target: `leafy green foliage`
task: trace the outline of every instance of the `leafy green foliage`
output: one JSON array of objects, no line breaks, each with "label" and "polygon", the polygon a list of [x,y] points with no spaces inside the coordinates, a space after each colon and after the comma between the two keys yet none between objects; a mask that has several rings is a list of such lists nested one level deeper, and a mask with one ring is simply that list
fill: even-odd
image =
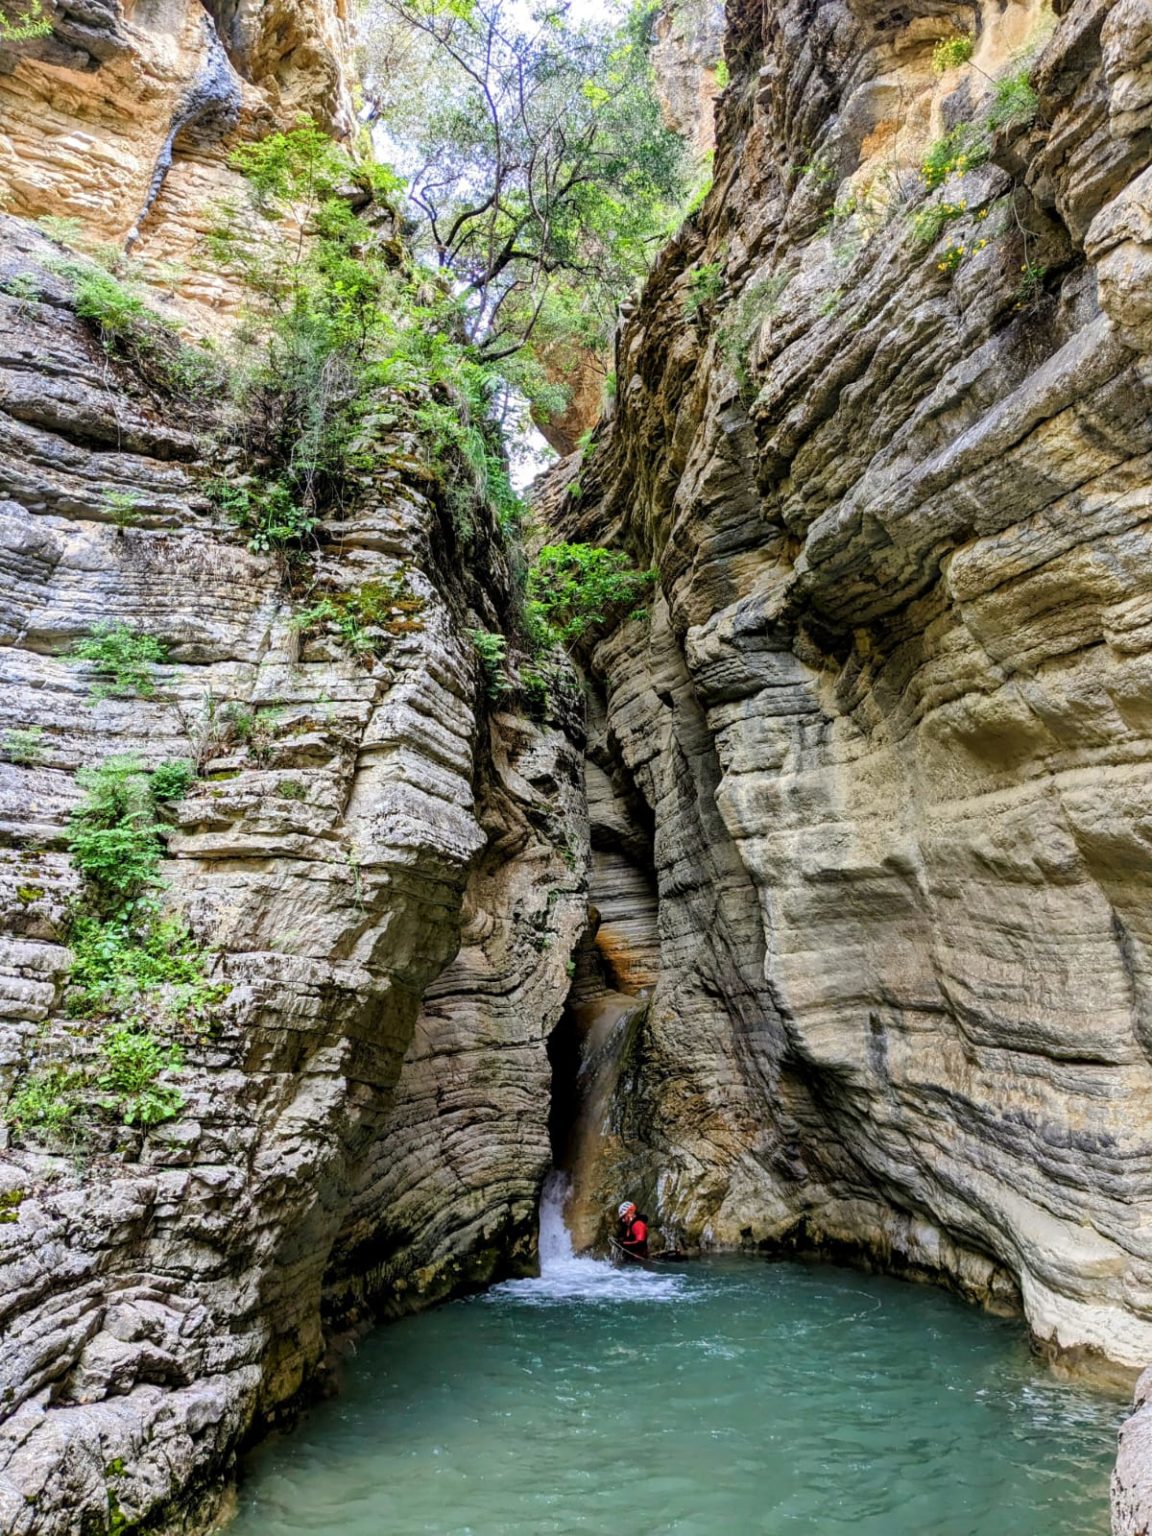
[{"label": "leafy green foliage", "polygon": [[325,632],[335,635],[352,652],[359,655],[383,655],[392,639],[422,630],[424,626],[419,617],[427,604],[410,586],[407,570],[399,569],[392,577],[367,583],[355,588],[326,593],[293,620],[293,626],[304,634]]},{"label": "leafy green foliage", "polygon": [[690,271],[688,288],[684,302],[685,311],[691,317],[696,317],[713,306],[723,289],[725,282],[722,262],[717,261],[700,265]]},{"label": "leafy green foliage", "polygon": [[31,1129],[44,1131],[51,1136],[62,1136],[81,1107],[77,1092],[82,1080],[78,1072],[56,1065],[30,1074],[5,1106],[4,1117],[7,1124],[22,1135]]},{"label": "leafy green foliage", "polygon": [[22,273],[15,273],[0,280],[0,291],[17,301],[20,306],[24,308],[38,301],[41,296],[41,285],[33,275]]},{"label": "leafy green foliage", "polygon": [[90,691],[94,702],[110,696],[129,697],[136,694],[149,697],[155,692],[152,666],[165,661],[166,649],[156,638],[122,621],[99,623],[87,637],[77,642],[69,654],[70,659],[92,664],[96,677],[109,679],[108,683],[100,683]]},{"label": "leafy green foliage", "polygon": [[1048,269],[1044,264],[1028,261],[1021,266],[1021,274],[1016,293],[1016,309],[1027,309],[1035,307],[1043,295]]},{"label": "leafy green foliage", "polygon": [[781,297],[795,274],[790,269],[784,269],[756,282],[748,284],[733,303],[728,305],[717,333],[717,346],[721,357],[736,378],[745,399],[749,399],[754,391],[750,362],[750,352],[753,342],[763,323],[775,310]]},{"label": "leafy green foliage", "polygon": [[921,173],[926,187],[930,190],[938,189],[953,173],[962,173],[986,162],[990,150],[986,137],[975,124],[962,123],[931,145],[921,165]]},{"label": "leafy green foliage", "polygon": [[[517,12],[495,0],[429,4],[422,0],[381,0],[365,29],[366,90],[391,138],[403,148],[400,168],[408,173],[408,201],[420,253],[447,273],[462,303],[466,339],[491,361],[527,345],[545,353],[591,335],[594,350],[609,336],[618,301],[638,283],[659,243],[678,217],[688,190],[688,167],[682,143],[662,122],[648,57],[655,8],[639,4],[618,22],[582,25],[562,9]],[[412,89],[413,74],[424,73],[425,88]]]},{"label": "leafy green foliage", "polygon": [[939,40],[934,45],[932,55],[932,69],[937,74],[943,74],[968,62],[972,57],[974,49],[974,38],[966,33],[959,33]]},{"label": "leafy green foliage", "polygon": [[1039,101],[1038,96],[1030,81],[1031,66],[1025,65],[997,81],[995,85],[993,102],[987,117],[987,126],[990,131],[1005,129],[1020,129],[1030,126],[1038,114]]},{"label": "leafy green foliage", "polygon": [[182,1055],[176,1045],[165,1045],[147,1030],[126,1027],[113,1031],[102,1040],[96,1060],[82,1067],[55,1064],[28,1075],[6,1106],[3,1119],[20,1136],[34,1131],[53,1141],[81,1139],[98,1118],[147,1128],[172,1118],[184,1107],[184,1094],[174,1085],[160,1081],[162,1073],[182,1066]]},{"label": "leafy green foliage", "polygon": [[161,762],[152,772],[150,787],[152,797],[155,802],[172,803],[183,799],[188,793],[196,777],[194,765],[186,759],[172,759]]},{"label": "leafy green foliage", "polygon": [[486,692],[489,698],[496,699],[508,692],[512,686],[504,670],[507,651],[507,641],[502,634],[479,628],[470,629],[468,633],[481,664],[486,682]]},{"label": "leafy green foliage", "polygon": [[55,262],[55,269],[72,284],[74,311],[93,328],[106,354],[132,364],[141,377],[163,395],[199,402],[224,392],[224,372],[208,347],[200,349],[183,344],[170,323],[147,306],[137,292],[92,261],[71,259]]},{"label": "leafy green foliage", "polygon": [[816,186],[826,188],[834,186],[838,180],[837,169],[834,161],[827,152],[822,151],[813,155],[806,161],[794,164],[791,169],[800,177],[810,178]]},{"label": "leafy green foliage", "polygon": [[73,812],[67,840],[73,863],[91,885],[101,907],[117,906],[136,895],[157,876],[161,853],[160,832],[145,770],[135,757],[110,757],[95,768],[81,768],[76,780],[88,793]]},{"label": "leafy green foliage", "polygon": [[179,1068],[183,1063],[182,1054],[175,1045],[163,1044],[149,1031],[125,1028],[113,1032],[104,1043],[102,1054],[103,1070],[97,1078],[98,1087],[105,1091],[101,1106],[127,1125],[151,1126],[175,1117],[183,1107],[184,1096],[177,1086],[159,1081],[162,1072]]},{"label": "leafy green foliage", "polygon": [[559,643],[569,648],[597,629],[625,616],[642,617],[636,606],[645,591],[659,578],[656,570],[637,571],[625,553],[585,544],[568,543],[543,547],[528,572],[525,614],[530,638],[540,650]]},{"label": "leafy green foliage", "polygon": [[315,535],[316,518],[294,499],[292,490],[286,485],[276,481],[243,485],[216,480],[207,487],[207,495],[236,528],[248,535],[248,549],[258,553],[275,553],[289,558],[298,554]]},{"label": "leafy green foliage", "polygon": [[41,761],[43,754],[43,727],[28,727],[26,728],[11,728],[4,733],[2,748],[4,756],[9,762],[22,766],[34,766]]},{"label": "leafy green foliage", "polygon": [[914,238],[921,243],[934,243],[948,223],[966,216],[968,209],[966,201],[956,202],[938,201],[919,209],[914,213],[912,224]]},{"label": "leafy green foliage", "polygon": [[78,915],[69,934],[74,959],[69,976],[68,1010],[73,1016],[135,1018],[145,1014],[179,1024],[204,1025],[214,1004],[222,1000],[228,989],[224,984],[208,982],[205,974],[206,958],[181,917],[163,914],[156,901],[145,898],[124,905],[107,919],[91,913]]},{"label": "leafy green foliage", "polygon": [[134,525],[139,519],[139,499],[130,493],[109,491],[103,495],[103,505],[114,525],[118,528],[123,529]]},{"label": "leafy green foliage", "polygon": [[0,13],[0,42],[17,43],[29,41],[50,35],[53,29],[52,21],[45,14],[41,0],[28,0],[22,10],[13,18]]},{"label": "leafy green foliage", "polygon": [[505,527],[517,523],[521,506],[511,487],[495,411],[495,398],[512,372],[529,389],[544,390],[521,366],[500,372],[480,361],[462,335],[462,305],[445,285],[428,284],[429,272],[404,269],[400,250],[355,216],[343,194],[355,180],[385,200],[395,195],[401,183],[385,166],[357,167],[311,124],[236,151],[232,163],[248,177],[258,211],[301,232],[301,238],[279,241],[279,254],[239,268],[264,298],[271,333],[266,353],[248,377],[242,402],[249,424],[245,448],[257,473],[244,485],[211,487],[210,494],[258,549],[298,552],[315,538],[318,508],[340,500],[348,475],[367,467],[354,443],[368,400],[387,390],[409,397],[411,416],[426,438],[435,473],[460,531],[471,533],[473,502],[488,501]]}]

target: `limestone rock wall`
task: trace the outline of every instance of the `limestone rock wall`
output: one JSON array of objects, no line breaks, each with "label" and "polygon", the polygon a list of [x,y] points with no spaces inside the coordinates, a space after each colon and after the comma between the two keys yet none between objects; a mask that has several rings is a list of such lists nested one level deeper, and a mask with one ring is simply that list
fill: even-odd
[{"label": "limestone rock wall", "polygon": [[395,1315],[512,1271],[535,1272],[537,1199],[552,1159],[549,1131],[552,1086],[546,1042],[561,1017],[569,989],[570,957],[585,923],[587,854],[580,749],[557,730],[534,727],[515,715],[499,713],[490,722],[490,748],[478,789],[477,817],[489,840],[471,872],[463,902],[460,947],[455,959],[427,989],[389,1115],[361,1168],[358,1185],[330,1264],[328,1304],[342,1323],[364,1314]]},{"label": "limestone rock wall", "polygon": [[345,0],[229,0],[206,5],[199,0],[98,0],[88,5],[45,4],[52,34],[20,43],[0,42],[0,200],[11,215],[70,221],[86,241],[114,251],[132,244],[137,270],[173,312],[199,334],[219,328],[238,299],[234,284],[214,270],[203,241],[224,204],[245,204],[242,178],[227,168],[228,155],[239,141],[293,125],[301,113],[346,138],[356,126],[347,68],[352,42]]},{"label": "limestone rock wall", "polygon": [[[65,1011],[66,910],[77,884],[63,845],[79,767],[120,752],[154,763],[189,756],[211,710],[240,704],[255,722],[246,744],[207,740],[203,776],[179,806],[164,865],[165,897],[215,954],[212,979],[231,988],[214,1028],[184,1041],[183,1113],[149,1131],[127,1128],[69,1154],[36,1138],[0,1132],[0,1308],[5,1344],[0,1371],[0,1528],[19,1536],[101,1529],[114,1514],[157,1530],[212,1509],[242,1436],[276,1416],[314,1377],[324,1353],[323,1292],[336,1324],[420,1285],[435,1295],[525,1261],[532,1247],[534,1195],[547,1165],[547,1067],[542,1038],[563,1000],[568,947],[585,920],[581,755],[561,734],[508,714],[489,720],[468,627],[508,599],[501,567],[469,577],[394,401],[364,420],[356,487],[338,523],[326,524],[314,575],[340,590],[404,574],[419,611],[369,667],[326,638],[302,641],[290,622],[298,610],[277,560],[252,554],[203,499],[202,420],[153,401],[130,372],[110,362],[72,310],[47,240],[7,218],[0,226],[0,567],[4,621],[0,730],[39,728],[36,760],[0,764],[0,1094],[6,1099],[32,1069],[94,1050],[101,1026]],[[89,669],[64,655],[97,621],[113,619],[143,628],[168,647],[154,697],[92,700]],[[415,1205],[414,1256],[380,1278],[361,1235],[396,1232]],[[431,1232],[424,1205],[438,1179],[452,1184]],[[134,497],[134,526],[116,526],[108,498]],[[434,1288],[411,1272],[434,1263],[442,1270]]]},{"label": "limestone rock wall", "polygon": [[[661,260],[618,345],[619,404],[581,468],[582,500],[563,522],[568,534],[618,542],[660,570],[662,595],[646,624],[626,624],[588,659],[606,698],[606,748],[647,806],[659,897],[660,970],[630,1092],[634,1180],[669,1235],[690,1241],[846,1243],[913,1272],[940,1272],[997,1306],[1019,1298],[1036,1337],[1057,1351],[1140,1367],[1152,1354],[1150,961],[1152,601],[1148,287],[1152,272],[1152,34],[1147,6],[1124,0],[949,7],[733,2],[725,48],[733,79],[721,102],[714,192]],[[921,170],[931,144],[968,122],[985,146],[932,190]],[[934,73],[933,45],[963,28],[974,37],[973,63]]]}]

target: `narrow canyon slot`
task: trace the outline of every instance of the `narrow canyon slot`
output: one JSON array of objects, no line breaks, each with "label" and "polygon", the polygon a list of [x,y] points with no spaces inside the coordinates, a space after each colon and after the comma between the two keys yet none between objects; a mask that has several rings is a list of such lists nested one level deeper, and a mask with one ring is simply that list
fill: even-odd
[{"label": "narrow canyon slot", "polygon": [[537,1536],[549,1530],[725,1536],[1146,1536],[1152,1525],[1152,13],[1147,0],[575,0],[559,6],[473,0],[0,0],[0,1532],[7,1536]]}]

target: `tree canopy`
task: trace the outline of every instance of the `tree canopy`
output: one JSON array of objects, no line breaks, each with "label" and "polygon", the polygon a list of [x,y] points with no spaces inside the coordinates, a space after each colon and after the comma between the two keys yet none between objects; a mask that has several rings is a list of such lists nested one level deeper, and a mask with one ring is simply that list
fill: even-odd
[{"label": "tree canopy", "polygon": [[528,10],[507,0],[370,0],[364,31],[366,94],[390,158],[405,177],[418,248],[448,274],[462,302],[469,338],[490,359],[510,357],[528,342],[538,348],[564,338],[595,349],[609,334],[619,301],[634,288],[683,205],[689,175],[684,145],[662,122],[648,61],[652,8],[640,5],[612,24],[575,23],[563,7]]}]

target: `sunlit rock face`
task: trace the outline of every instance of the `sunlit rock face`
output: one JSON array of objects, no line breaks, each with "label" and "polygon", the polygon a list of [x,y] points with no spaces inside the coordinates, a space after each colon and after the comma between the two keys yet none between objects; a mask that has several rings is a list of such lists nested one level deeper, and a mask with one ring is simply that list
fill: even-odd
[{"label": "sunlit rock face", "polygon": [[238,300],[235,285],[214,268],[204,241],[225,204],[245,203],[243,180],[226,163],[236,144],[294,124],[301,113],[343,138],[355,128],[347,68],[352,42],[344,0],[266,0],[202,4],[200,0],[169,0],[123,5],[116,0],[98,0],[82,8],[44,7],[54,24],[51,36],[15,43],[0,42],[0,196],[7,212],[31,219],[70,220],[85,239],[115,251],[130,243],[136,261],[135,274],[154,284],[159,301],[200,334],[218,328]]},{"label": "sunlit rock face", "polygon": [[[996,5],[956,12],[975,37],[973,64],[933,72],[933,44],[955,30],[951,11],[828,3],[730,6],[726,52],[733,79],[719,104],[715,190],[659,264],[618,346],[618,407],[580,471],[582,498],[562,526],[584,538],[615,538],[661,572],[661,599],[596,649],[590,666],[605,695],[607,747],[646,806],[659,902],[660,975],[620,1113],[633,1112],[635,1180],[669,1235],[683,1241],[846,1243],[913,1272],[941,1272],[997,1306],[1019,1299],[1035,1335],[1056,1350],[1139,1367],[1152,1355],[1150,758],[1152,754],[1152,416],[1148,391],[1152,359],[1152,26],[1144,4]],[[962,122],[985,123],[996,79],[1017,72],[1030,57],[1037,99],[986,132],[988,161],[956,168],[933,196],[920,170],[931,143]]]},{"label": "sunlit rock face", "polygon": [[653,68],[664,119],[689,144],[694,161],[703,164],[715,146],[713,102],[720,88],[724,47],[724,7],[713,0],[671,0],[658,10],[654,22]]}]

